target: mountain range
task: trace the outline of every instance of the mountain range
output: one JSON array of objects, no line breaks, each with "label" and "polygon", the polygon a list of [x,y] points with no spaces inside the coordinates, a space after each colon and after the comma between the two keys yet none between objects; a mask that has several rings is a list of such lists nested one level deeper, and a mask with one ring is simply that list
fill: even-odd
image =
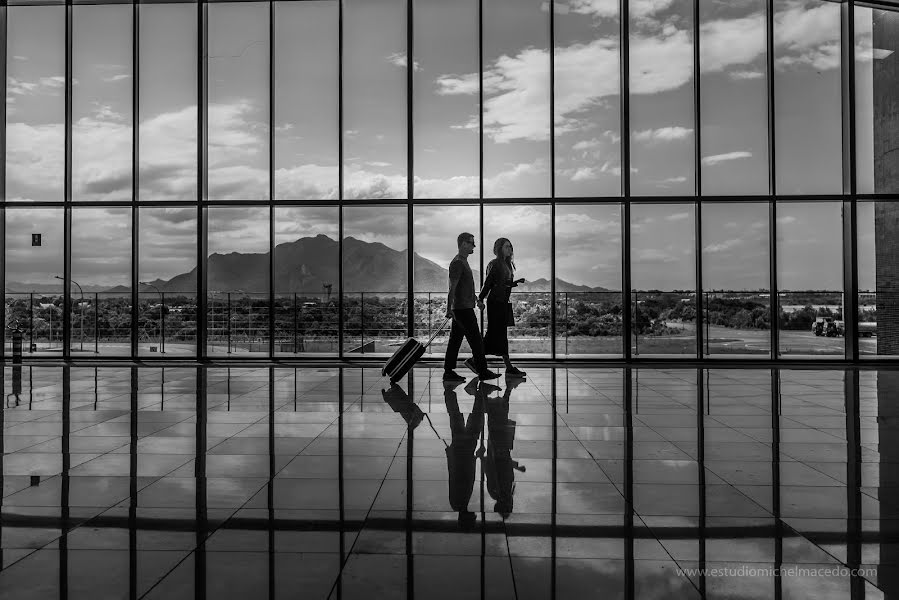
[{"label": "mountain range", "polygon": [[[337,293],[338,271],[338,242],[325,234],[280,244],[275,247],[275,293],[323,293],[323,284],[333,283],[332,293]],[[365,242],[352,237],[345,237],[343,245],[344,271],[344,289],[348,292],[366,291],[398,294],[406,285],[407,250],[398,251],[378,242]],[[225,254],[213,253],[208,260],[207,287],[208,291],[266,293],[269,262],[269,253],[235,253]],[[436,263],[415,253],[413,259],[416,289],[443,293],[447,289],[448,271]],[[149,283],[164,292],[187,292],[197,289],[197,268],[166,280],[158,279]],[[8,282],[6,292],[26,290],[59,293],[61,285]],[[560,292],[591,292],[608,291],[604,288],[579,285],[556,279],[556,289]],[[547,279],[538,279],[519,286],[517,292],[548,292],[551,286]],[[85,293],[98,291],[124,293],[129,291],[128,286],[94,289],[100,287],[84,285]],[[140,292],[156,291],[149,285],[140,285]],[[478,281],[478,271],[474,275]]]}]

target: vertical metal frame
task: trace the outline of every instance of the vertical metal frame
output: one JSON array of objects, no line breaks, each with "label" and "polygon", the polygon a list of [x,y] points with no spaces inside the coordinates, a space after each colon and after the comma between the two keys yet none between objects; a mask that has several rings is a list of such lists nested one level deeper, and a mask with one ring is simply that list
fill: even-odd
[{"label": "vertical metal frame", "polygon": [[415,306],[414,283],[414,229],[414,136],[413,132],[414,90],[414,0],[406,0],[406,55],[407,59],[406,78],[406,147],[407,157],[406,179],[407,189],[406,193],[407,201],[407,301],[407,337],[415,336]]},{"label": "vertical metal frame", "polygon": [[[779,568],[783,562],[783,540],[785,527],[781,518],[782,514],[781,510],[780,446],[781,381],[779,369],[770,369],[771,403],[770,411],[771,415],[772,439],[771,445],[772,459],[772,514],[774,518],[775,538],[775,567]],[[781,600],[783,590],[782,579],[779,569],[775,577],[775,600]]]},{"label": "vertical metal frame", "polygon": [[197,124],[198,156],[197,191],[198,195],[197,258],[197,308],[196,323],[197,357],[204,360],[207,356],[207,316],[208,232],[208,211],[204,205],[208,198],[208,23],[208,4],[202,1],[197,3],[198,15],[198,55]]},{"label": "vertical metal frame", "polygon": [[695,327],[696,359],[702,359],[704,355],[705,339],[704,319],[702,245],[702,172],[701,163],[702,155],[701,140],[702,136],[701,105],[701,56],[700,40],[701,36],[700,17],[700,0],[693,0],[693,22],[694,36],[693,45],[694,143],[694,183],[695,187],[694,230],[695,280]]},{"label": "vertical metal frame", "polygon": [[625,503],[624,526],[624,577],[625,589],[624,598],[631,600],[635,598],[636,581],[635,562],[634,502],[635,498],[633,465],[635,440],[634,435],[633,418],[635,410],[633,376],[637,372],[627,366],[623,370],[624,414],[623,412],[625,438],[624,443],[624,462],[623,467]]},{"label": "vertical metal frame", "polygon": [[841,4],[841,97],[842,117],[842,193],[847,197],[843,203],[843,308],[844,332],[844,357],[848,360],[858,361],[859,357],[859,341],[857,332],[858,310],[858,292],[857,185],[856,127],[855,46],[855,0],[849,0]]},{"label": "vertical metal frame", "polygon": [[556,175],[555,115],[555,0],[550,0],[549,7],[549,38],[550,78],[549,83],[550,101],[549,105],[550,121],[550,190],[551,197],[550,210],[550,296],[549,302],[550,322],[549,334],[550,340],[550,356],[553,360],[557,358],[556,345],[557,317],[556,312]]},{"label": "vertical metal frame", "polygon": [[196,368],[196,397],[195,401],[196,413],[195,436],[195,539],[196,547],[194,564],[195,594],[197,598],[206,598],[206,563],[205,542],[209,528],[208,513],[206,454],[207,438],[207,392],[208,388],[207,369],[201,366]]},{"label": "vertical metal frame", "polygon": [[338,5],[338,241],[338,333],[337,337],[338,359],[344,359],[344,339],[345,320],[343,262],[344,215],[344,123],[343,92],[343,67],[344,35],[343,16],[344,0],[336,0]]},{"label": "vertical metal frame", "polygon": [[140,76],[139,72],[140,32],[140,2],[134,2],[132,6],[132,160],[132,188],[131,193],[132,203],[131,212],[132,216],[131,223],[132,233],[131,248],[132,252],[131,261],[131,360],[136,360],[138,356],[139,306],[140,299],[139,290],[139,272],[140,246],[139,242],[140,224],[138,201],[140,196],[139,177],[140,156],[139,151],[139,86]]},{"label": "vertical metal frame", "polygon": [[64,247],[63,286],[63,359],[71,359],[72,297],[71,293],[72,265],[72,131],[72,124],[73,68],[72,64],[73,44],[73,7],[72,0],[66,0],[65,31],[65,83],[64,154],[64,223],[63,243]]},{"label": "vertical metal frame", "polygon": [[[483,63],[484,58],[483,45],[483,0],[478,0],[478,103],[479,107],[478,120],[478,170],[479,230],[479,242],[481,249],[479,271],[480,285],[482,286],[485,278],[484,267],[484,238],[484,187],[483,183],[484,175],[484,130],[483,126],[484,116]],[[484,322],[482,314],[481,325],[482,334]]]},{"label": "vertical metal frame", "polygon": [[774,62],[774,0],[766,0],[766,72],[767,94],[768,158],[769,180],[768,184],[769,198],[769,286],[770,358],[775,359],[779,357],[779,302],[777,278],[777,209],[776,196],[777,188],[776,159],[775,98],[774,79],[775,75]]},{"label": "vertical metal frame", "polygon": [[698,555],[700,572],[699,589],[701,597],[706,597],[706,576],[705,571],[707,557],[706,538],[707,514],[707,492],[705,470],[705,406],[711,403],[706,401],[710,393],[710,384],[706,386],[707,369],[696,369],[697,397],[696,415],[697,419],[697,449],[699,505],[698,510]]},{"label": "vertical metal frame", "polygon": [[[275,309],[275,207],[275,109],[275,4],[273,0],[269,0],[268,4],[269,32],[269,44],[268,48],[269,68],[268,78],[269,86],[269,117],[268,126],[269,141],[269,166],[268,170],[269,182],[269,277],[268,294],[269,304],[268,334],[269,344],[269,358],[274,357],[276,352],[275,331],[275,324],[276,320]],[[294,354],[298,349],[294,347]]]},{"label": "vertical metal frame", "polygon": [[631,205],[630,117],[629,96],[629,0],[619,0],[619,16],[620,54],[619,58],[620,102],[620,135],[622,200],[621,226],[622,254],[622,329],[623,357],[626,361],[632,360],[633,355],[631,343],[632,331],[631,248]]},{"label": "vertical metal frame", "polygon": [[[6,295],[5,291],[6,273],[6,209],[0,206],[0,309],[3,313],[4,321],[4,326],[0,328],[0,359],[5,355],[6,329]],[[5,100],[0,108],[0,202],[6,202],[6,131],[7,109]],[[7,9],[6,5],[0,5],[0,81],[7,82],[7,48],[8,44],[7,27]]]},{"label": "vertical metal frame", "polygon": [[[863,516],[861,487],[862,483],[862,448],[860,418],[860,380],[859,371],[855,369],[846,369],[844,376],[844,389],[847,454],[846,490],[847,494],[847,555],[846,564],[851,569],[858,569],[862,563],[862,546]],[[855,573],[850,579],[851,598],[864,598],[865,579]]]}]

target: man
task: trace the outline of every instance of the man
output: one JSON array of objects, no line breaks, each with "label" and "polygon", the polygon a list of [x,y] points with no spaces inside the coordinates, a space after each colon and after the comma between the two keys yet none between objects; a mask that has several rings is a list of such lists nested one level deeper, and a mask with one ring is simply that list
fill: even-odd
[{"label": "man", "polygon": [[483,341],[474,310],[476,297],[472,271],[467,260],[474,250],[475,244],[473,233],[462,232],[457,238],[458,253],[451,263],[449,269],[449,288],[446,318],[453,320],[445,357],[443,381],[464,381],[464,377],[460,376],[454,371],[463,337],[468,340],[473,356],[465,361],[465,365],[478,375],[480,381],[498,378],[499,374],[489,370],[483,348]]},{"label": "man", "polygon": [[473,379],[464,389],[476,398],[467,422],[460,410],[455,387],[461,385],[459,381],[444,382],[444,396],[452,438],[451,444],[445,448],[448,470],[449,500],[452,510],[457,512],[459,524],[464,528],[470,528],[476,521],[475,513],[469,510],[469,504],[473,490],[476,470],[477,447],[484,423],[484,403],[481,395],[477,390],[480,384]]}]

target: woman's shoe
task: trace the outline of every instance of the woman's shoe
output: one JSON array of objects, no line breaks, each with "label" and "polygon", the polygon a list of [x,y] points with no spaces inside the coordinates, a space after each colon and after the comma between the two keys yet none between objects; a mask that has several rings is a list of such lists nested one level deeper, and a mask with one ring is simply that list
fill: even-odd
[{"label": "woman's shoe", "polygon": [[520,370],[513,366],[506,368],[505,373],[506,376],[515,377],[522,377],[522,378],[526,376],[526,372]]}]

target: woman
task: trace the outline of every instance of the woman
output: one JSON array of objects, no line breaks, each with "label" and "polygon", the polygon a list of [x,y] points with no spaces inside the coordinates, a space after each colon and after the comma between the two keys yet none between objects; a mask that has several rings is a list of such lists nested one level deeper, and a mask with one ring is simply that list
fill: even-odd
[{"label": "woman", "polygon": [[486,301],[488,326],[484,341],[485,353],[501,356],[505,364],[507,376],[523,377],[527,374],[513,366],[509,357],[507,326],[507,317],[510,305],[511,288],[525,282],[524,278],[513,280],[515,267],[513,258],[514,254],[511,242],[506,238],[498,238],[494,244],[493,251],[495,258],[488,263],[484,285],[478,297],[478,305],[483,311],[485,297]]}]

